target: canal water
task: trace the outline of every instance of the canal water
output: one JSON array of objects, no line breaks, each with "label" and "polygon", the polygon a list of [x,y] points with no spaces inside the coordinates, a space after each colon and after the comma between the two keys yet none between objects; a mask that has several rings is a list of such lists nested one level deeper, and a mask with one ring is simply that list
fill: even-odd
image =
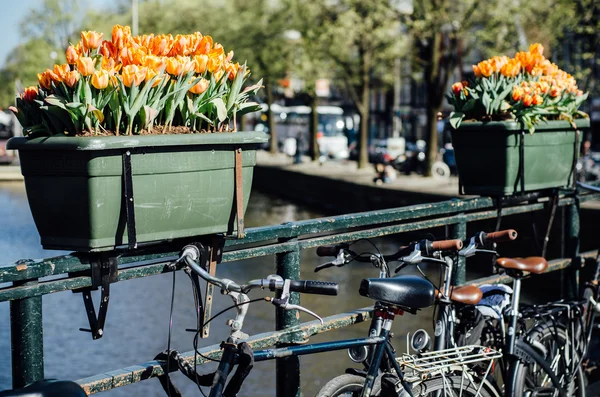
[{"label": "canal water", "polygon": [[[67,291],[44,296],[43,307],[45,374],[46,378],[79,379],[151,360],[167,347],[170,302],[173,280],[172,274],[167,274],[111,284],[111,297],[104,338],[92,341],[90,334],[77,330],[88,325],[81,295]],[[65,252],[43,250],[27,204],[25,192],[22,183],[0,183],[0,266],[13,264],[17,259],[50,257],[60,255]],[[371,305],[371,301],[358,295],[358,286],[363,277],[377,277],[377,271],[369,265],[354,263],[341,269],[331,268],[316,274],[312,270],[325,260],[315,255],[314,249],[301,252],[301,278],[334,281],[340,283],[340,294],[336,297],[302,295],[302,304],[319,315],[325,316]],[[274,225],[284,222],[315,218],[326,215],[287,201],[253,191],[245,221],[247,227]],[[302,387],[304,396],[313,396],[326,381],[344,372],[347,367],[360,367],[350,361],[345,351],[301,357]],[[182,352],[192,351],[193,334],[184,330],[195,327],[195,319],[190,281],[183,272],[177,272],[175,282],[175,296],[171,347]],[[275,272],[274,258],[271,256],[219,265],[217,275],[240,282],[256,278],[261,278]],[[257,363],[240,392],[241,397],[275,396],[275,361]],[[0,391],[11,387],[9,303],[0,303]],[[243,330],[250,335],[274,330],[274,307],[263,301],[250,306]],[[431,330],[431,310],[425,310],[416,316],[408,314],[398,318],[394,326],[395,348],[404,351],[406,343],[406,333],[421,328]],[[156,378],[103,393],[108,396],[166,396]],[[311,338],[311,342],[366,336],[368,325],[364,324],[325,333]],[[233,312],[229,312],[212,322],[209,339],[200,341],[200,347],[220,343],[227,335],[226,319],[232,318]],[[185,397],[200,395],[195,385],[180,374],[174,374],[172,378]],[[382,252],[392,252],[402,242],[395,238],[373,240]],[[217,295],[213,308],[214,314],[231,304],[230,298]],[[199,367],[201,373],[214,370],[214,365]],[[361,242],[361,249],[373,251],[373,247]],[[301,321],[309,321],[312,317],[302,314]]]}]

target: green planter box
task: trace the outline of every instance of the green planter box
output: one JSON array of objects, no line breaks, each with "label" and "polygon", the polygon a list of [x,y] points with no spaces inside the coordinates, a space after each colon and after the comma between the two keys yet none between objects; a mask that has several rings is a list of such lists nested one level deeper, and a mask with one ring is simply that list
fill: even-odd
[{"label": "green planter box", "polygon": [[202,134],[102,137],[86,137],[12,138],[6,147],[18,150],[29,203],[44,248],[83,251],[96,251],[111,250],[128,243],[123,185],[123,153],[130,150],[131,158],[136,234],[138,243],[152,242],[219,233],[233,232],[235,225],[235,150],[242,147],[242,167],[244,212],[249,199],[256,156],[256,149],[269,139],[264,133],[253,132]]},{"label": "green planter box", "polygon": [[[533,135],[526,131],[524,137],[524,155],[521,159],[520,152],[521,128],[519,123],[512,122],[463,122],[457,130],[452,131],[452,139],[460,181],[466,194],[475,195],[503,196],[521,193],[521,182],[519,176],[519,165],[523,162],[525,192],[535,191],[569,186],[573,179],[572,171],[574,156],[578,156],[579,147],[575,148],[576,132],[568,121],[551,121],[538,124]],[[580,133],[579,143],[585,130],[590,126],[589,119],[578,119],[575,124]]]}]

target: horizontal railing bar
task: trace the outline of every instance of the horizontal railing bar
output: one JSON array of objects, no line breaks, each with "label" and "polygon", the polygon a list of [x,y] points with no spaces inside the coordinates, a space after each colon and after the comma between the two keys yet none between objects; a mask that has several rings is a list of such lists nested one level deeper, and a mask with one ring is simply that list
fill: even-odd
[{"label": "horizontal railing bar", "polygon": [[[307,234],[322,233],[330,233],[356,227],[372,226],[439,215],[449,215],[494,207],[493,199],[489,198],[474,198],[470,199],[455,199],[442,202],[351,214],[286,223],[281,225],[248,228],[246,238],[239,240],[227,240],[226,246],[237,246],[243,244],[252,244],[289,237],[296,237]],[[0,283],[30,280],[49,276],[81,271],[89,270],[89,263],[86,255],[71,254],[40,260],[24,260],[9,266],[0,266]],[[179,252],[169,252],[160,254],[125,256],[118,258],[120,265],[173,256]],[[508,215],[512,213],[521,213],[526,210],[518,210],[521,206],[504,208],[503,213]],[[563,197],[558,205],[571,205],[575,199],[568,197]],[[542,204],[529,204],[526,208],[537,209],[542,208]],[[496,217],[496,211],[489,210],[485,216]],[[588,194],[581,197],[593,196],[600,198],[600,194]]]},{"label": "horizontal railing bar", "polygon": [[[505,274],[500,274],[480,278],[468,281],[467,284],[473,284],[477,286],[480,286],[484,284],[494,284],[498,283],[505,284],[512,282],[513,279]],[[570,258],[565,259],[557,259],[548,261],[548,267],[544,273],[548,273],[568,268],[571,262]],[[598,250],[592,250],[579,254],[584,259],[595,259],[598,253]],[[530,277],[529,274],[526,278]]]},{"label": "horizontal railing bar", "polygon": [[[318,321],[307,322],[294,327],[279,331],[264,333],[250,337],[247,343],[256,350],[273,346],[279,343],[289,343],[299,336],[305,340],[314,335],[328,331],[337,329],[369,320],[371,316],[372,307],[368,307],[349,312],[326,317],[323,324]],[[88,395],[110,390],[119,387],[139,382],[146,379],[162,375],[166,369],[166,363],[156,360],[77,380],[76,382],[82,386]],[[213,345],[199,349],[199,353],[208,358],[218,360],[221,354],[219,345]],[[193,366],[195,356],[193,351],[182,354],[183,358]],[[195,358],[197,366],[204,363],[208,360],[199,355]],[[171,372],[178,370],[172,367]]]}]

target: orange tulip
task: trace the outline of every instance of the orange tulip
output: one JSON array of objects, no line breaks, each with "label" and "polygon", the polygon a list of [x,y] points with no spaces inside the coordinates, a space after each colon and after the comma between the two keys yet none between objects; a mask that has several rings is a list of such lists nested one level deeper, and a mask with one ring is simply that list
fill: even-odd
[{"label": "orange tulip", "polygon": [[99,33],[94,31],[81,31],[81,39],[84,51],[88,52],[87,51],[91,49],[96,49],[101,46],[102,41],[103,33]]},{"label": "orange tulip", "polygon": [[106,70],[101,70],[99,71],[94,72],[91,78],[91,83],[95,88],[100,90],[104,89],[108,86],[109,80],[109,74]]},{"label": "orange tulip", "polygon": [[526,107],[532,106],[531,105],[533,101],[533,97],[531,95],[527,94],[525,95],[524,95],[522,103]]},{"label": "orange tulip", "polygon": [[543,55],[544,47],[539,43],[535,43],[530,46],[529,51],[530,53],[539,55]]},{"label": "orange tulip", "polygon": [[561,95],[562,90],[558,87],[556,86],[552,86],[550,90],[550,96],[554,98],[555,98]]},{"label": "orange tulip", "polygon": [[188,91],[194,94],[201,94],[206,91],[209,85],[209,81],[206,79],[202,78],[198,83],[192,86]]},{"label": "orange tulip", "polygon": [[521,63],[517,60],[511,59],[505,64],[501,67],[500,72],[503,76],[508,77],[515,77],[519,74],[521,67]]},{"label": "orange tulip", "polygon": [[171,56],[186,56],[190,54],[191,50],[189,46],[190,43],[188,37],[184,35],[177,35],[174,40],[173,45],[168,55]]},{"label": "orange tulip", "polygon": [[513,87],[512,98],[514,101],[518,101],[523,97],[524,93],[524,92],[523,88],[516,85]]},{"label": "orange tulip", "polygon": [[80,78],[80,73],[76,70],[74,70],[67,73],[64,79],[65,84],[69,87],[74,87],[79,80]]},{"label": "orange tulip", "polygon": [[158,72],[160,70],[164,68],[166,63],[164,58],[157,56],[153,55],[150,55],[146,56],[145,61],[143,65],[147,67],[151,70]]},{"label": "orange tulip", "polygon": [[102,57],[101,64],[101,70],[104,70],[111,74],[118,72],[121,69],[122,65],[121,63],[116,64],[118,63],[112,58]]},{"label": "orange tulip", "polygon": [[219,70],[221,69],[222,65],[220,58],[210,57],[209,58],[207,64],[207,70],[211,73],[215,73]]},{"label": "orange tulip", "polygon": [[208,54],[210,58],[211,57],[219,57],[223,55],[224,55],[224,49],[222,45],[218,43],[215,43],[213,49],[210,50]]},{"label": "orange tulip", "polygon": [[[220,81],[221,77],[223,76],[224,72],[222,69],[220,69],[213,74],[215,78],[215,81]],[[222,81],[221,83],[223,83]]]},{"label": "orange tulip", "polygon": [[164,56],[168,54],[170,47],[169,48],[169,43],[170,41],[168,36],[162,35],[160,36],[156,36],[153,40],[152,47],[149,47],[151,53],[158,56]]},{"label": "orange tulip", "polygon": [[22,94],[21,95],[21,99],[22,99],[27,102],[31,102],[35,100],[38,94],[38,88],[35,86],[31,86],[27,88],[26,88]]},{"label": "orange tulip", "polygon": [[532,99],[532,104],[535,105],[541,105],[543,102],[543,98],[539,94],[535,94]]},{"label": "orange tulip", "polygon": [[66,59],[68,64],[75,64],[80,55],[72,44],[67,48],[66,53]]},{"label": "orange tulip", "polygon": [[229,51],[229,52],[225,60],[225,62],[230,62],[233,58],[234,53],[233,51]]},{"label": "orange tulip", "polygon": [[461,82],[457,82],[452,85],[452,91],[453,91],[455,95],[457,95],[462,91],[463,87],[462,83]]},{"label": "orange tulip", "polygon": [[231,80],[235,79],[236,76],[239,69],[239,65],[238,63],[234,64],[232,63],[228,63],[225,68],[227,75],[228,79]]},{"label": "orange tulip", "polygon": [[121,76],[124,86],[130,87],[132,85],[138,86],[145,80],[147,73],[147,68],[141,66],[141,68],[136,65],[128,65],[123,68]]},{"label": "orange tulip", "polygon": [[177,58],[182,67],[182,73],[186,74],[187,73],[193,70],[195,70],[195,61],[191,60],[189,57],[185,56],[177,56]]},{"label": "orange tulip", "polygon": [[120,49],[124,47],[128,43],[131,38],[131,30],[129,26],[115,25],[112,30],[112,44],[116,47],[114,48]]},{"label": "orange tulip", "polygon": [[170,58],[166,58],[166,72],[172,75],[177,76],[181,74],[183,70],[183,66],[179,61],[177,58],[173,58],[169,57]]},{"label": "orange tulip", "polygon": [[56,76],[55,80],[60,81],[64,80],[67,74],[70,70],[70,68],[68,64],[56,65],[55,63],[53,71],[54,76],[52,76],[52,77]]},{"label": "orange tulip", "polygon": [[205,73],[207,69],[208,57],[207,55],[203,54],[199,55],[194,56],[195,66],[195,72],[200,74]]},{"label": "orange tulip", "polygon": [[117,52],[116,48],[115,47],[112,42],[104,40],[102,43],[99,51],[102,56],[109,58],[116,58]]},{"label": "orange tulip", "polygon": [[38,80],[39,86],[45,89],[50,89],[51,87],[51,79],[47,71],[40,74],[37,74]]},{"label": "orange tulip", "polygon": [[213,40],[211,36],[203,36],[199,44],[196,49],[195,55],[208,54],[211,49],[213,45]]},{"label": "orange tulip", "polygon": [[494,67],[490,61],[482,61],[477,65],[480,73],[482,77],[487,77],[491,76],[494,72]]},{"label": "orange tulip", "polygon": [[92,58],[88,57],[80,57],[77,61],[77,68],[80,73],[84,76],[87,76],[92,74],[95,70],[94,60]]}]

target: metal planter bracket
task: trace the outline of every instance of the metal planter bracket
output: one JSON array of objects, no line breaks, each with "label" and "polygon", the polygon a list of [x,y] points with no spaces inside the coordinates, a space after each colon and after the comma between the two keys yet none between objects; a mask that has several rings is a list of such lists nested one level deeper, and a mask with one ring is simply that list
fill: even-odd
[{"label": "metal planter bracket", "polygon": [[[80,328],[81,331],[90,332],[94,340],[101,338],[104,333],[104,328],[110,296],[110,284],[118,281],[118,264],[117,257],[114,252],[106,253],[94,254],[90,256],[92,286],[85,288],[73,290],[74,293],[82,293],[84,303],[90,327],[90,329]],[[101,287],[100,306],[97,315],[92,298],[91,292]]]}]

